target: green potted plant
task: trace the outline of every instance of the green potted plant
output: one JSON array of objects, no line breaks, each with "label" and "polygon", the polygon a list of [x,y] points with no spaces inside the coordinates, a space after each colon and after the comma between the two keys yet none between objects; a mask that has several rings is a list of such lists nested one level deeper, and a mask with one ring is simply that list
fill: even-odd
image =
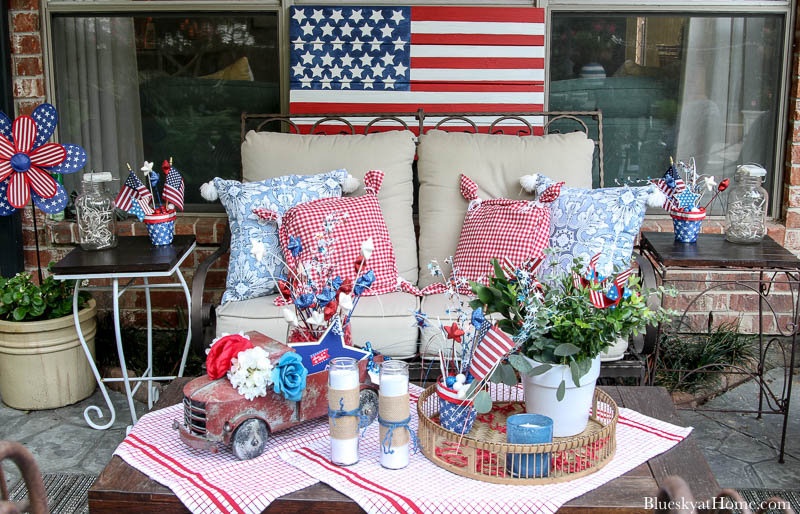
[{"label": "green potted plant", "polygon": [[[60,282],[48,277],[39,285],[34,283],[29,273],[22,272],[11,278],[0,278],[0,396],[5,404],[17,409],[32,410],[55,408],[74,403],[91,395],[96,384],[74,324],[73,307],[74,284],[69,281]],[[78,317],[90,352],[94,355],[94,339],[96,332],[96,302],[86,293],[80,293]]]},{"label": "green potted plant", "polygon": [[488,285],[471,284],[478,298],[470,304],[474,308],[482,307],[485,314],[499,313],[504,319],[499,322],[500,328],[513,337],[519,349],[519,356],[511,355],[508,363],[521,374],[525,391],[526,408],[528,412],[546,415],[554,419],[554,436],[561,437],[577,434],[585,429],[600,365],[600,355],[620,338],[641,332],[649,325],[669,319],[671,312],[661,308],[655,311],[648,308],[645,299],[650,294],[664,294],[664,288],[652,291],[643,289],[638,277],[628,277],[619,293],[619,302],[611,301],[605,308],[599,307],[592,301],[592,291],[604,294],[611,283],[607,281],[575,280],[583,274],[581,263],[576,261],[571,273],[548,277],[544,284],[537,283],[531,273],[518,270],[508,277],[498,263],[494,260],[495,272]]}]

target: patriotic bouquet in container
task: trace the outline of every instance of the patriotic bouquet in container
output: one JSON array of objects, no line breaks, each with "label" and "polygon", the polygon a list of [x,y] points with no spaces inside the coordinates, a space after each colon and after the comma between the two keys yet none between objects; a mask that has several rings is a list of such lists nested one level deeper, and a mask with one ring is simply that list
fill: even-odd
[{"label": "patriotic bouquet in container", "polygon": [[[498,361],[484,374],[492,381],[513,385],[517,384],[515,371],[534,376],[542,374],[557,365],[567,366],[573,382],[578,386],[581,378],[588,373],[594,359],[618,338],[641,332],[648,325],[668,320],[673,313],[661,308],[655,311],[648,308],[646,300],[651,294],[664,294],[663,287],[652,291],[642,288],[640,281],[629,268],[610,277],[599,276],[594,267],[600,255],[595,255],[585,269],[580,260],[576,260],[570,273],[547,277],[545,282],[539,283],[533,275],[542,259],[527,266],[516,268],[497,260],[492,261],[495,272],[488,285],[471,284],[477,298],[470,303],[473,308],[481,308],[486,315],[496,313],[504,317],[496,324],[503,334],[495,338],[501,340],[509,357]],[[476,408],[485,408],[491,401],[486,391],[475,394]],[[559,401],[564,398],[567,376],[564,376],[555,394]],[[475,388],[469,388],[467,398],[474,394]]]},{"label": "patriotic bouquet in container", "polygon": [[[676,241],[686,243],[695,243],[703,220],[706,216],[708,208],[718,195],[729,186],[729,178],[717,183],[714,176],[700,175],[693,157],[688,165],[682,161],[676,165],[672,159],[669,167],[663,177],[653,181],[664,195],[663,208],[669,212],[673,220]],[[702,199],[706,192],[713,193],[712,198],[701,207]]]},{"label": "patriotic bouquet in container", "polygon": [[115,201],[117,208],[134,215],[146,225],[152,244],[158,246],[171,244],[174,236],[174,223],[177,216],[176,209],[183,210],[185,185],[182,176],[178,170],[174,168],[171,159],[163,161],[162,168],[165,177],[162,193],[159,194],[157,187],[161,179],[157,171],[153,171],[153,163],[146,160],[141,169],[149,185],[149,190],[135,173],[128,164],[129,173]]},{"label": "patriotic bouquet in container", "polygon": [[[285,307],[282,312],[284,318],[290,326],[287,340],[288,344],[312,341],[317,341],[338,318],[341,322],[345,344],[352,345],[350,325],[350,318],[361,297],[371,286],[375,280],[375,272],[366,266],[376,248],[371,236],[360,244],[360,253],[352,265],[355,272],[354,278],[343,279],[341,274],[352,276],[352,273],[340,273],[337,269],[335,252],[336,238],[332,235],[338,223],[344,223],[345,219],[336,214],[327,215],[322,231],[313,242],[304,242],[301,237],[289,236],[288,250],[297,261],[296,268],[287,267],[287,274],[280,277],[277,281],[280,296],[275,303],[285,305],[291,303],[294,308]],[[316,250],[309,259],[299,260],[304,244],[315,244]],[[255,242],[250,252],[260,261],[263,256],[264,246]]]}]

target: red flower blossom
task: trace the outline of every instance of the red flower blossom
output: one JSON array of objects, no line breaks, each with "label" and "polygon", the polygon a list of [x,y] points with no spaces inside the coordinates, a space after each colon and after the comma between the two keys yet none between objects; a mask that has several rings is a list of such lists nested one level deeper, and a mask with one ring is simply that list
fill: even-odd
[{"label": "red flower blossom", "polygon": [[253,346],[249,339],[237,334],[233,334],[221,338],[214,343],[209,350],[206,364],[208,377],[215,380],[223,377],[231,367],[231,360],[237,356],[242,351],[253,348]]}]

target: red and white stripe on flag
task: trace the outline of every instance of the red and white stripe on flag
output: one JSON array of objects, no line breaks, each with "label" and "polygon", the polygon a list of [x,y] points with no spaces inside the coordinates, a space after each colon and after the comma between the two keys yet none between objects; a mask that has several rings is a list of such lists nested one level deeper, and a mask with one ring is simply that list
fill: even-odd
[{"label": "red and white stripe on flag", "polygon": [[[533,112],[542,111],[544,102],[545,12],[541,7],[456,7],[450,6],[368,7],[296,6],[290,10],[290,112],[299,114],[405,112],[412,113],[421,108],[430,113]],[[470,116],[485,133],[496,116]],[[541,116],[529,116],[525,118],[540,134],[543,121]],[[389,120],[378,122],[373,129],[397,128],[398,124]],[[307,131],[317,119],[296,119]],[[448,123],[443,129],[464,130],[464,124]],[[442,117],[426,117],[426,126],[434,126]],[[351,123],[364,125],[369,119],[350,118]],[[508,119],[502,126],[522,127]],[[402,118],[414,129],[414,118]],[[330,130],[341,131],[341,125],[332,126]]]},{"label": "red and white stripe on flag", "polygon": [[485,378],[495,365],[511,351],[515,345],[514,341],[508,335],[501,331],[497,325],[494,325],[486,334],[474,349],[470,365],[469,372],[478,380]]}]

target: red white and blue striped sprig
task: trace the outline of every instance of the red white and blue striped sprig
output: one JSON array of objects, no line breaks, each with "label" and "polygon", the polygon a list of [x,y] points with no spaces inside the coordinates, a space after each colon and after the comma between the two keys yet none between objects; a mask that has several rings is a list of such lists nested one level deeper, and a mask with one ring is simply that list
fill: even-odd
[{"label": "red white and blue striped sprig", "polygon": [[[614,308],[623,298],[627,298],[632,293],[625,287],[632,272],[634,269],[630,268],[618,274],[613,280],[602,276],[596,271],[596,266],[601,254],[598,253],[591,258],[586,273],[582,276],[573,271],[573,283],[576,289],[590,288],[589,294],[593,305],[597,308],[603,309],[608,308]],[[607,289],[606,285],[610,280],[611,284]],[[599,285],[599,288],[593,288],[592,285]]]},{"label": "red white and blue striped sprig", "polygon": [[18,209],[22,208],[32,199],[34,204],[42,211],[54,214],[62,211],[67,203],[68,197],[62,185],[52,178],[51,174],[59,173],[64,174],[73,173],[85,167],[87,156],[85,150],[78,145],[70,144],[47,143],[55,130],[58,118],[55,108],[51,104],[45,103],[38,106],[30,115],[19,116],[12,122],[4,113],[0,112],[0,215],[9,215]]}]

